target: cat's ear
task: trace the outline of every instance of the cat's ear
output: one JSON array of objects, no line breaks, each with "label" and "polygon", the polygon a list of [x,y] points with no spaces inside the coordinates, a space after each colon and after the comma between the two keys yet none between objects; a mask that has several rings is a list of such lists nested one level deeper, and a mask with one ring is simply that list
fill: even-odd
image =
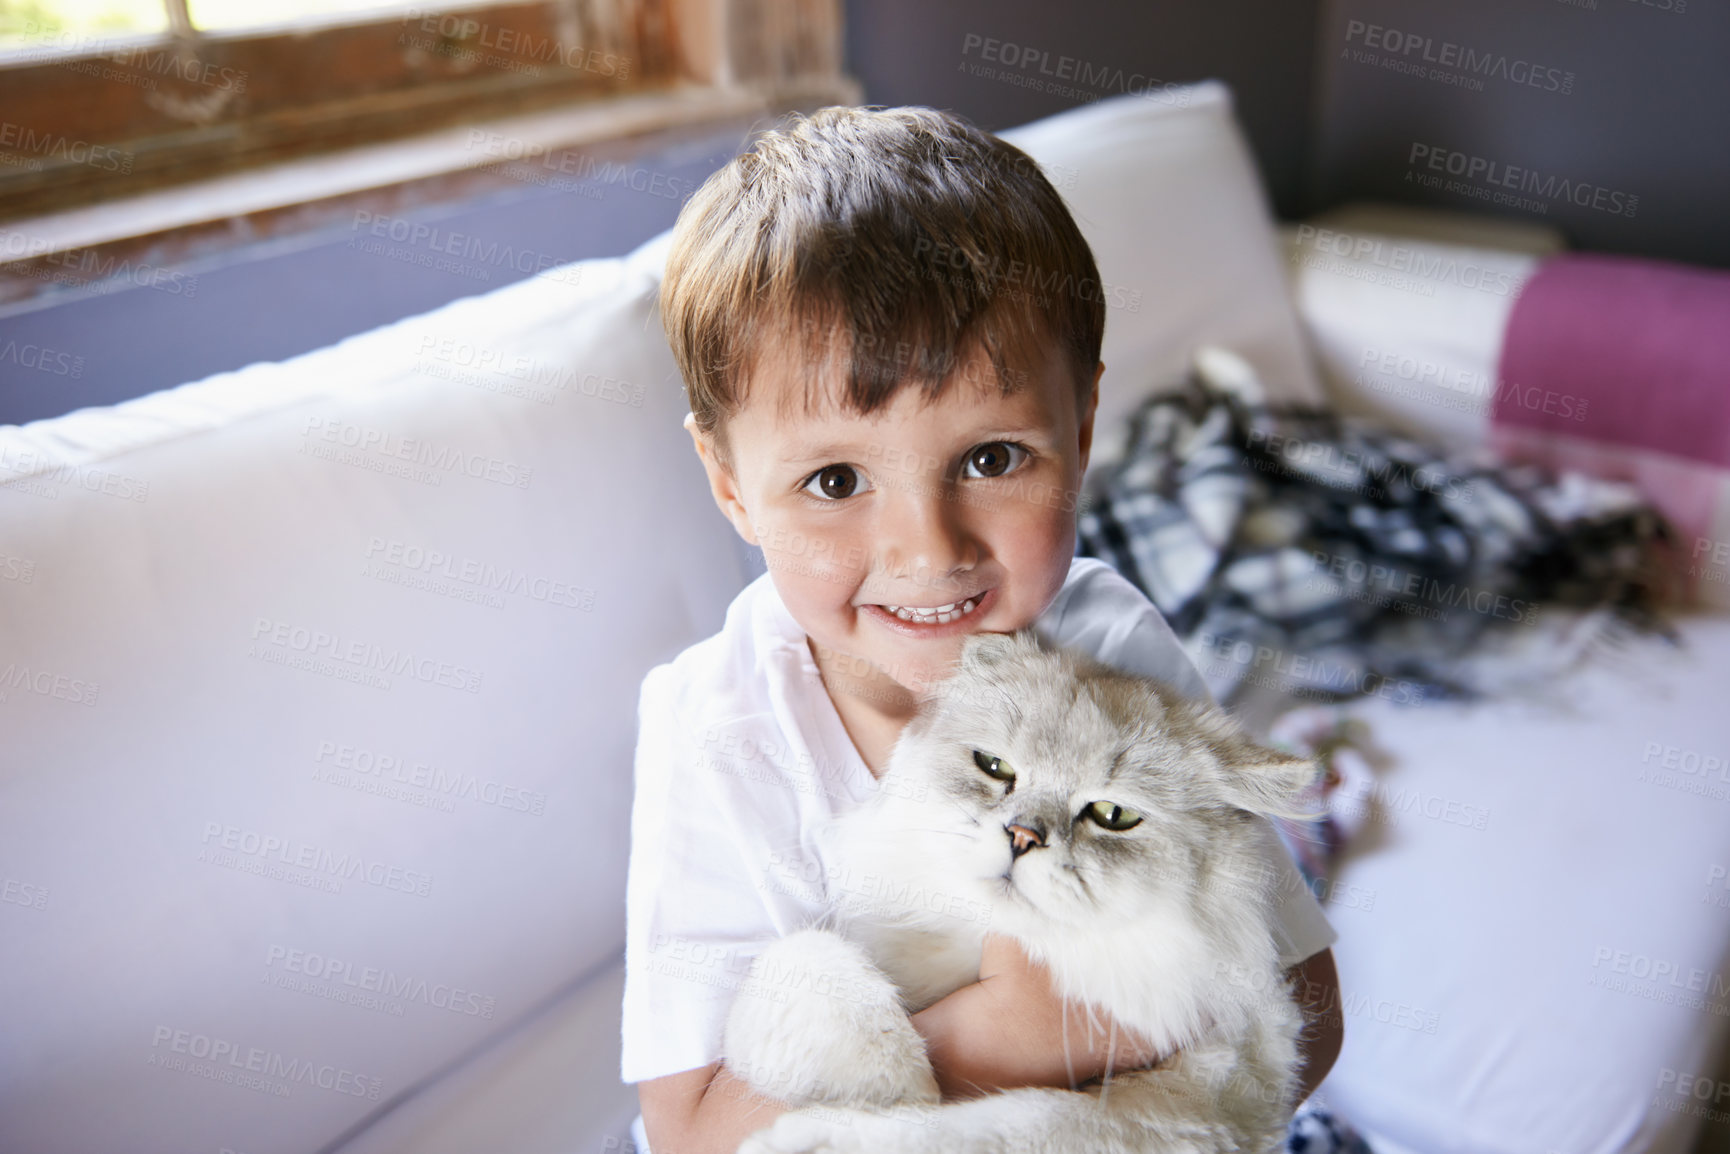
[{"label": "cat's ear", "polygon": [[1038,649],[1038,642],[1026,630],[1013,634],[978,632],[967,635],[964,639],[960,656],[960,665],[963,670],[982,671],[1005,664]]},{"label": "cat's ear", "polygon": [[1219,762],[1218,785],[1224,803],[1257,814],[1310,820],[1323,815],[1312,808],[1313,799],[1304,797],[1320,777],[1320,768],[1313,758],[1299,756],[1265,747],[1249,739],[1224,713],[1212,708],[1196,718]]},{"label": "cat's ear", "polygon": [[1222,750],[1220,787],[1229,805],[1257,814],[1298,819],[1314,819],[1325,815],[1314,808],[1314,799],[1306,796],[1320,776],[1319,767],[1313,759],[1285,753],[1245,742],[1228,758]]}]

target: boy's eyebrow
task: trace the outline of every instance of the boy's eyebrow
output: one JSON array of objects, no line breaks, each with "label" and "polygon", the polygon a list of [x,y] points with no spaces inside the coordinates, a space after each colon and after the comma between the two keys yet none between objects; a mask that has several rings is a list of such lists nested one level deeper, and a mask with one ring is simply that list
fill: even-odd
[{"label": "boy's eyebrow", "polygon": [[781,459],[784,464],[803,464],[823,460],[834,460],[854,455],[852,451],[855,447],[854,443],[834,442],[813,443],[809,442],[799,442],[787,448]]},{"label": "boy's eyebrow", "polygon": [[[871,441],[833,441],[829,442],[798,442],[788,447],[781,456],[781,463],[787,465],[801,465],[819,462],[837,461],[853,458],[867,459],[874,455],[870,451]],[[1018,427],[992,426],[971,436],[968,441],[968,447],[997,441],[1032,439],[1049,434],[1050,430],[1044,426],[1031,425]]]}]

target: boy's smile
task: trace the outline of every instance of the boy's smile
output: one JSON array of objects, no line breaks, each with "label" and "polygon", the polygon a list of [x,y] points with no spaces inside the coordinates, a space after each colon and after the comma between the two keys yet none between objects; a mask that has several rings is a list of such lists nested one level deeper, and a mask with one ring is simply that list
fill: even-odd
[{"label": "boy's smile", "polygon": [[844,719],[866,707],[880,717],[905,722],[923,688],[946,677],[959,656],[962,636],[975,631],[1008,632],[1030,625],[1053,599],[1068,574],[1074,549],[1076,500],[1090,445],[1099,370],[1084,411],[1079,409],[1069,363],[1054,346],[1036,346],[1043,357],[1014,394],[1003,396],[989,356],[975,346],[933,402],[911,383],[866,417],[843,410],[833,380],[820,381],[822,403],[811,413],[801,407],[808,387],[803,371],[777,357],[764,357],[750,381],[743,408],[725,423],[732,468],[724,467],[688,419],[718,504],[746,540],[762,547],[771,578],[788,610],[807,634],[823,680]]}]

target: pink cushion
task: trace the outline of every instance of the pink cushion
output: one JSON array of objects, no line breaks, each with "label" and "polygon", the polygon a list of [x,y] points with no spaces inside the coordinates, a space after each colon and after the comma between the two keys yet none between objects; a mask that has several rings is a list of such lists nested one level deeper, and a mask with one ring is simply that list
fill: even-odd
[{"label": "pink cushion", "polygon": [[1678,531],[1684,585],[1705,603],[1730,606],[1730,582],[1723,563],[1730,539],[1730,273],[1620,256],[1565,254],[1546,261],[1524,286],[1511,312],[1499,368],[1491,440],[1504,457],[1636,484]]}]

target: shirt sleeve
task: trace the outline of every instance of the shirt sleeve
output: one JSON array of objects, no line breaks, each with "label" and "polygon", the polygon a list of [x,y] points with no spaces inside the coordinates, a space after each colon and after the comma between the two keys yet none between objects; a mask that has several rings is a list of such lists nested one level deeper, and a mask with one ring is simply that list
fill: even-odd
[{"label": "shirt sleeve", "polygon": [[[1166,620],[1144,594],[1108,564],[1096,559],[1079,559],[1060,600],[1036,626],[1041,635],[1060,646],[1080,650],[1113,667],[1161,681],[1197,703],[1215,703],[1201,675]],[[1282,967],[1289,968],[1330,947],[1338,937],[1271,822],[1261,817],[1261,846],[1272,887],[1275,937]]]},{"label": "shirt sleeve", "polygon": [[1161,681],[1193,701],[1213,702],[1205,682],[1164,617],[1139,589],[1106,563],[1093,559],[1076,559],[1072,576],[1057,601],[1036,623],[1038,633],[1062,647],[1076,649],[1116,668]]},{"label": "shirt sleeve", "polygon": [[700,736],[683,727],[673,699],[677,689],[676,669],[668,664],[651,670],[641,686],[626,903],[626,974],[621,1023],[621,1080],[629,1084],[719,1062],[726,1013],[756,954],[780,934],[759,891],[762,867],[753,869],[717,792]]}]

